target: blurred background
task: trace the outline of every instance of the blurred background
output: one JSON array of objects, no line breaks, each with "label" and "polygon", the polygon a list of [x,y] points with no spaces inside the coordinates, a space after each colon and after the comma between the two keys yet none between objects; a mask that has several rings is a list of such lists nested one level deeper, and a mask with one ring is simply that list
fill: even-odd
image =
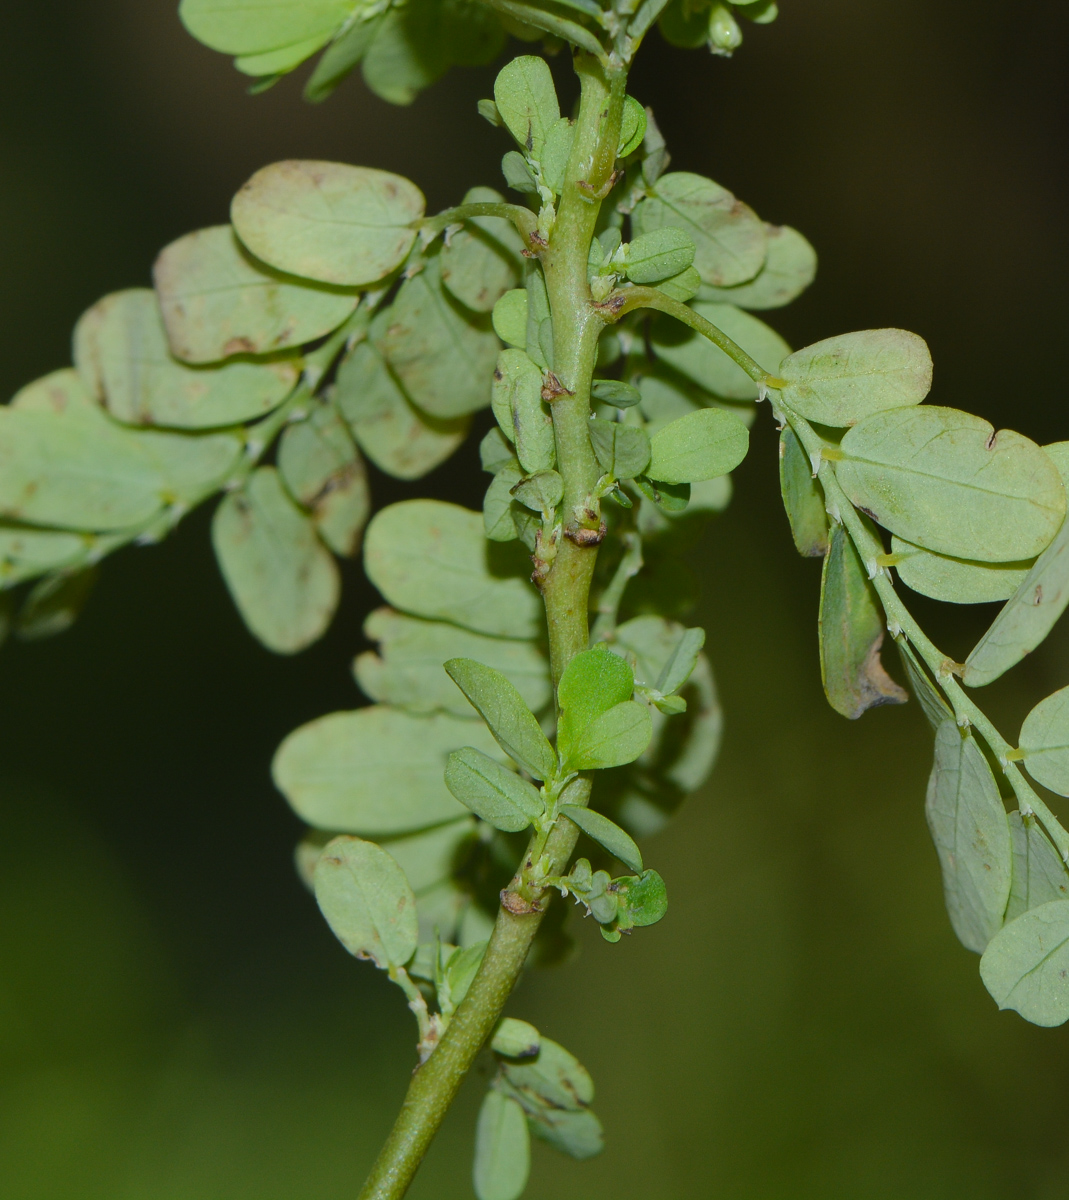
[{"label": "blurred background", "polygon": [[[163,546],[119,554],[74,630],[51,642],[4,647],[0,661],[0,1194],[7,1200],[337,1200],[354,1194],[402,1096],[412,1062],[413,1023],[395,988],[341,951],[293,874],[290,855],[300,828],[269,781],[269,758],[284,733],[315,715],[361,702],[348,670],[373,593],[351,568],[341,616],[323,642],[294,660],[271,657],[241,627],[213,563],[202,511]],[[537,1146],[531,1194],[585,1200],[629,1193],[655,1200],[957,1200],[1058,1200],[1069,1195],[1069,1029],[1039,1030],[996,1010],[948,925],[922,811],[931,740],[916,703],[845,723],[822,700],[815,630],[820,565],[795,558],[777,495],[774,427],[762,413],[730,507],[695,551],[704,596],[693,619],[706,627],[726,711],[726,744],[713,779],[647,851],[668,882],[673,907],[663,924],[612,947],[581,925],[578,959],[526,980],[509,1009],[569,1046],[593,1071],[608,1151],[578,1167]],[[712,175],[771,220],[800,227],[822,255],[816,286],[772,321],[796,346],[849,329],[896,324],[924,335],[937,362],[934,397],[1047,441],[1069,437],[1064,374],[1069,228],[1066,218],[1069,10],[1060,0],[783,0],[776,25],[745,28],[746,44],[732,62],[670,48],[653,34],[629,90],[655,109],[677,167]],[[283,157],[320,157],[386,167],[416,180],[434,209],[456,202],[470,184],[496,184],[504,140],[475,115],[494,71],[456,71],[405,110],[387,107],[353,79],[321,109],[302,103],[296,78],[254,98],[227,62],[183,33],[172,0],[6,0],[0,44],[0,391],[69,363],[69,333],[78,314],[105,291],[147,283],[157,249],[185,231],[225,220],[230,196],[256,167]],[[983,698],[1011,741],[1031,704],[1069,681],[1069,625]],[[480,1087],[465,1089],[411,1194],[424,1200],[468,1197],[471,1136]],[[485,483],[471,447],[414,489],[375,477],[377,504],[420,491],[478,506]],[[910,599],[947,653],[963,657],[993,613]]]}]

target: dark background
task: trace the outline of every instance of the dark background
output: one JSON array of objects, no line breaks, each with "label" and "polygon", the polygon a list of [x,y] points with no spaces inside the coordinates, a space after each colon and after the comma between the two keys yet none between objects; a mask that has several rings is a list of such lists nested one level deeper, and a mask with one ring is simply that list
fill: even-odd
[{"label": "dark background", "polygon": [[[75,630],[51,642],[5,647],[0,659],[0,1185],[4,1200],[323,1200],[352,1197],[401,1097],[412,1060],[412,1022],[394,988],[340,951],[294,876],[289,858],[299,827],[268,780],[272,749],[299,722],[360,701],[347,669],[373,595],[352,568],[341,615],[325,641],[295,660],[271,657],[242,630],[209,555],[206,513],[194,514],[166,546],[119,554]],[[794,558],[776,493],[774,428],[763,413],[731,507],[695,551],[705,593],[700,609],[727,712],[727,742],[713,780],[647,852],[668,880],[673,906],[664,924],[609,948],[583,926],[578,960],[525,981],[511,1008],[572,1048],[594,1072],[609,1143],[605,1155],[579,1167],[537,1148],[531,1194],[581,1200],[619,1195],[736,1200],[1058,1200],[1069,1195],[1069,1031],[1035,1029],[995,1008],[947,924],[922,808],[930,738],[915,704],[845,723],[823,703],[816,657],[817,564]],[[817,285],[772,321],[796,345],[849,329],[898,324],[926,336],[936,360],[935,402],[966,408],[1045,441],[1066,438],[1066,68],[1069,10],[1060,0],[784,0],[775,26],[752,27],[733,62],[669,48],[652,35],[629,90],[655,108],[678,167],[713,175],[769,218],[802,228],[822,255]],[[146,283],[156,250],[185,231],[224,220],[230,196],[257,166],[287,156],[331,158],[391,168],[418,181],[434,210],[497,178],[504,140],[474,114],[494,72],[458,71],[406,109],[389,108],[353,80],[321,109],[303,105],[295,79],[253,99],[226,59],[195,44],[178,25],[173,0],[6,0],[0,30],[0,388],[4,394],[69,360],[69,332],[79,313],[105,291]],[[1068,680],[1069,644],[1064,630],[983,698],[1011,741],[1030,704]],[[469,1197],[468,1168],[477,1086],[465,1090],[412,1194],[425,1200]],[[992,612],[913,605],[949,654],[963,657]],[[470,450],[416,489],[476,504],[483,485]],[[379,503],[402,493],[379,480]]]}]

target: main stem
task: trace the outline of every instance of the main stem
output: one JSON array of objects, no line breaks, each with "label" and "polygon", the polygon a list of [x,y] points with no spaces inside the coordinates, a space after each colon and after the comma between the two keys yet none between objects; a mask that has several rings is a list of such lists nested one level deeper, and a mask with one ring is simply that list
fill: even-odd
[{"label": "main stem", "polygon": [[[605,316],[593,303],[587,280],[587,260],[601,202],[614,171],[626,85],[626,72],[607,70],[595,55],[578,52],[575,60],[582,93],[574,145],[553,229],[541,256],[553,321],[554,373],[566,391],[552,405],[558,470],[564,480],[563,537],[543,586],[554,687],[571,658],[589,645],[589,593],[601,532],[598,508],[590,499],[600,473],[588,433],[590,386]],[[416,1070],[396,1122],[360,1194],[360,1200],[399,1200],[404,1196],[469,1068],[497,1023],[522,970],[549,899],[548,892],[529,883],[530,847],[512,882],[502,894],[502,905],[480,969],[432,1055]],[[579,834],[573,823],[561,820],[553,826],[542,852],[549,860],[548,875],[564,874]],[[569,802],[585,804],[589,799],[590,781],[582,780],[569,793]]]}]

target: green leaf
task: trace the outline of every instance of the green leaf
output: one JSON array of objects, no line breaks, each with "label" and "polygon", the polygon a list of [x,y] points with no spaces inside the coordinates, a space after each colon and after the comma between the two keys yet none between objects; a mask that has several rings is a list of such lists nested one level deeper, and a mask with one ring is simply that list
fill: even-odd
[{"label": "green leaf", "polygon": [[782,362],[777,373],[788,384],[781,390],[785,403],[805,418],[832,426],[850,426],[878,412],[921,404],[931,389],[933,364],[925,341],[913,333],[891,328],[838,335],[797,351]]},{"label": "green leaf", "polygon": [[704,287],[700,293],[701,299],[721,303],[730,303],[742,308],[761,311],[784,306],[792,301],[814,281],[817,265],[816,252],[802,234],[788,226],[775,226],[766,224],[767,254],[764,265],[758,274],[750,281],[730,288]]},{"label": "green leaf", "polygon": [[535,638],[542,630],[542,603],[526,578],[530,566],[520,548],[490,545],[484,538],[482,514],[443,502],[423,499],[399,502],[382,510],[372,519],[365,537],[364,563],[367,576],[392,606],[417,616],[446,620],[478,632],[504,637]]},{"label": "green leaf", "polygon": [[417,235],[411,225],[424,215],[425,198],[414,184],[395,174],[381,170],[313,160],[288,160],[267,166],[255,173],[236,195],[231,206],[231,220],[241,241],[257,258],[286,273],[346,287],[363,286],[381,280],[404,261]]},{"label": "green leaf", "polygon": [[489,99],[482,99],[477,102],[477,110],[479,114],[492,125],[497,128],[503,127],[504,123],[494,101]]},{"label": "green leaf", "polygon": [[[386,364],[372,340],[357,345],[339,368],[334,399],[360,447],[376,466],[393,477],[408,480],[422,477],[449,458],[464,440],[470,427],[470,418],[439,419],[431,416],[414,405]],[[389,309],[383,316],[389,320]]]},{"label": "green leaf", "polygon": [[496,754],[496,744],[479,723],[445,714],[419,715],[378,705],[353,711],[332,713],[299,727],[283,741],[273,761],[273,779],[298,816],[314,827],[377,836],[423,829],[468,815],[447,791],[442,778],[448,753],[466,743]]},{"label": "green leaf", "polygon": [[527,337],[528,303],[526,288],[516,288],[504,293],[494,306],[492,314],[492,325],[498,337],[508,345],[522,350],[526,349]]},{"label": "green leaf", "polygon": [[552,780],[557,772],[556,754],[519,692],[506,677],[494,669],[469,658],[453,658],[444,664],[445,670],[484,719],[492,734],[505,753],[537,780]]},{"label": "green leaf", "polygon": [[505,349],[499,355],[494,373],[491,392],[494,415],[506,437],[515,443],[517,456],[522,467],[528,472],[552,469],[556,461],[552,421],[547,405],[541,400],[542,372],[525,352],[515,349]]},{"label": "green leaf", "polygon": [[676,642],[655,683],[656,689],[666,696],[674,694],[686,683],[697,664],[698,658],[705,642],[705,630],[696,627],[685,630]]},{"label": "green leaf", "polygon": [[[452,234],[440,253],[442,283],[454,297],[473,311],[483,313],[491,312],[501,297],[516,285],[520,277],[523,242],[510,220],[493,217],[468,218],[464,228]],[[477,187],[469,190],[463,198],[463,203],[503,202],[504,197],[492,188]]]},{"label": "green leaf", "polygon": [[584,1160],[600,1153],[603,1148],[603,1132],[601,1124],[596,1115],[588,1109],[578,1111],[558,1110],[546,1105],[538,1109],[537,1115],[529,1115],[531,1132],[558,1150],[578,1160]]},{"label": "green leaf", "polygon": [[1008,924],[992,938],[981,959],[980,972],[984,983],[1001,1010],[1013,1009],[1029,1022],[1046,1027],[1061,1025],[1069,1018],[1069,990],[1065,982],[1069,969],[1069,901],[1059,899],[1032,909]]},{"label": "green leaf", "polygon": [[439,419],[456,418],[486,407],[490,401],[490,381],[500,345],[488,317],[475,315],[459,306],[441,284],[442,261],[440,255],[427,259],[424,269],[403,282],[377,346],[413,403]]},{"label": "green leaf", "polygon": [[294,654],[318,639],[327,629],[339,601],[340,581],[335,561],[319,540],[313,526],[286,495],[276,469],[263,466],[255,471],[243,489],[229,493],[215,512],[212,527],[212,541],[225,582],[247,627],[267,648],[281,654]]},{"label": "green leaf", "polygon": [[565,769],[579,771],[620,766],[632,762],[642,754],[649,744],[652,736],[652,725],[649,710],[642,704],[628,700],[610,709],[586,727],[573,745],[565,763]]},{"label": "green leaf", "polygon": [[897,643],[903,665],[912,691],[933,730],[937,730],[945,720],[953,718],[954,713],[905,639],[900,639]]},{"label": "green leaf", "polygon": [[484,529],[486,537],[491,541],[504,542],[515,540],[518,536],[516,520],[516,505],[511,491],[524,477],[522,472],[517,468],[507,466],[496,474],[485,494],[483,507]]},{"label": "green leaf", "polygon": [[510,1061],[502,1063],[503,1078],[515,1093],[529,1116],[539,1116],[546,1107],[563,1111],[578,1112],[588,1107],[594,1100],[594,1084],[589,1074],[579,1061],[561,1045],[543,1035],[540,1040],[540,1047],[536,1056],[517,1062]]},{"label": "green leaf", "polygon": [[380,970],[403,966],[415,952],[418,939],[416,899],[400,866],[384,849],[371,842],[348,836],[336,837],[326,846],[314,870],[314,883],[317,902],[331,929],[349,952],[357,957],[371,959]]},{"label": "green leaf", "polygon": [[551,520],[563,498],[564,490],[563,478],[556,471],[544,470],[522,479],[512,487],[512,493],[517,501],[530,510],[541,515],[546,521]]},{"label": "green leaf", "polygon": [[836,475],[850,500],[891,532],[926,549],[955,557],[986,562],[1015,562],[1037,556],[1052,540],[1065,517],[1066,491],[1053,463],[1034,442],[1010,430],[998,431],[981,418],[949,408],[926,406],[880,412],[848,430],[841,443],[845,461],[836,463]]},{"label": "green leaf", "polygon": [[591,419],[588,425],[591,441],[598,461],[605,473],[615,479],[632,479],[644,472],[650,462],[651,452],[650,440],[643,428],[595,417]]},{"label": "green leaf", "polygon": [[363,58],[378,32],[380,21],[369,15],[367,19],[356,19],[327,47],[305,85],[303,98],[312,103],[320,103],[328,97]]},{"label": "green leaf", "polygon": [[482,942],[454,950],[449,958],[439,990],[439,1001],[444,1015],[451,1015],[464,999],[481,965],[487,946],[487,940]]},{"label": "green leaf", "polygon": [[313,286],[305,281],[289,277],[257,261],[242,247],[229,224],[196,231],[169,244],[159,255],[153,269],[154,283],[171,352],[179,359],[194,364],[210,363],[239,354],[260,354],[297,347],[330,333],[354,311],[360,297],[351,292]]},{"label": "green leaf", "polygon": [[684,303],[688,302],[701,291],[701,278],[694,266],[689,266],[679,273],[669,278],[664,279],[657,284],[658,289],[670,297]]},{"label": "green leaf", "polygon": [[591,395],[593,399],[601,403],[617,408],[629,408],[639,404],[642,398],[642,394],[639,389],[628,383],[616,380],[606,379],[594,379],[591,385]]},{"label": "green leaf", "polygon": [[496,828],[508,832],[519,832],[528,827],[534,819],[543,815],[545,807],[537,789],[533,785],[491,758],[470,747],[452,752],[448,758],[444,777],[446,785],[453,796],[478,816]]},{"label": "green leaf", "polygon": [[982,954],[989,941],[1001,929],[1011,886],[1011,844],[1008,818],[987,760],[971,735],[962,732],[953,720],[945,720],[936,733],[934,762],[927,790],[926,816],[941,864],[946,905],[955,933],[965,947]]},{"label": "green leaf", "polygon": [[495,80],[494,97],[501,118],[521,149],[535,160],[540,160],[549,128],[560,118],[560,110],[550,69],[544,59],[534,56],[520,56],[505,65]]},{"label": "green leaf", "polygon": [[503,176],[508,187],[523,194],[536,195],[538,191],[538,187],[531,169],[523,155],[516,151],[509,151],[502,157],[501,168]]},{"label": "green leaf", "polygon": [[526,264],[525,287],[527,298],[527,309],[528,319],[525,350],[538,366],[544,369],[552,369],[552,321],[545,278],[540,263],[531,258]]},{"label": "green leaf", "polygon": [[645,108],[633,97],[628,95],[625,99],[621,122],[620,139],[616,157],[622,159],[626,158],[641,146],[647,130],[647,117]]},{"label": "green leaf", "polygon": [[828,550],[828,523],[823,492],[812,471],[811,463],[793,429],[786,425],[781,434],[779,448],[779,469],[781,494],[795,546],[800,554],[807,557],[823,556]]},{"label": "green leaf", "polygon": [[836,525],[833,530],[822,573],[819,626],[821,670],[825,693],[832,708],[849,719],[857,719],[870,708],[885,704],[905,703],[907,695],[886,673],[879,658],[884,636],[884,621],[875,593],[853,544],[841,526]]},{"label": "green leaf", "polygon": [[585,807],[563,804],[559,811],[566,816],[585,833],[596,841],[633,871],[643,872],[643,865],[641,853],[631,837],[611,820],[600,813]]},{"label": "green leaf", "polygon": [[724,409],[705,408],[683,416],[663,427],[651,437],[651,455],[647,474],[654,480],[675,484],[698,482],[727,474],[742,462],[748,450],[749,431],[738,417]]},{"label": "green leaf", "polygon": [[45,530],[37,530],[15,526],[0,526],[0,586],[9,588],[22,581],[81,562],[93,547],[95,539],[80,534]]},{"label": "green leaf", "polygon": [[687,234],[696,247],[694,264],[706,285],[729,287],[753,279],[761,269],[766,255],[766,237],[764,225],[755,214],[728,191],[709,179],[687,172],[673,172],[659,177],[650,196],[639,204],[632,214],[632,226],[637,236],[666,227],[676,227]]},{"label": "green leaf", "polygon": [[542,176],[545,183],[556,195],[560,195],[563,189],[567,165],[570,157],[575,138],[575,122],[566,117],[561,117],[550,126],[547,132],[540,163]]},{"label": "green leaf", "polygon": [[286,359],[270,362],[234,361],[215,366],[189,367],[171,354],[155,292],[150,289],[130,289],[103,297],[79,319],[74,336],[74,359],[83,382],[117,419],[133,425],[152,425],[194,429],[223,426],[258,417],[277,407],[290,392],[299,378],[300,360]]},{"label": "green leaf", "polygon": [[529,1135],[524,1111],[516,1101],[492,1087],[487,1093],[480,1109],[476,1131],[475,1155],[473,1171],[473,1184],[477,1200],[518,1200],[526,1187],[530,1165]]},{"label": "green leaf", "polygon": [[1047,697],[1034,707],[1025,719],[1020,736],[1020,746],[1028,772],[1039,783],[1060,795],[1069,795],[1069,688],[1063,688]]},{"label": "green leaf", "polygon": [[565,669],[558,686],[558,703],[561,710],[558,735],[562,754],[565,758],[591,723],[619,704],[631,700],[634,690],[634,677],[631,667],[619,657],[611,653],[604,643],[576,654]]},{"label": "green leaf", "polygon": [[180,0],[179,17],[193,36],[213,49],[235,55],[257,54],[319,37],[325,42],[346,20],[352,11],[352,0]]},{"label": "green leaf", "polygon": [[1005,915],[1006,922],[1010,922],[1025,912],[1049,901],[1069,899],[1069,872],[1052,843],[1033,816],[1022,818],[1021,812],[1015,811],[1008,815],[1012,849],[1012,879],[1010,895]]},{"label": "green leaf", "polygon": [[472,817],[466,816],[431,829],[398,837],[380,839],[380,845],[398,862],[416,897],[452,877],[461,850],[476,834],[477,825]]},{"label": "green leaf", "polygon": [[99,568],[93,566],[83,569],[48,575],[34,586],[23,603],[14,624],[15,635],[21,640],[30,641],[52,637],[64,632],[73,625],[89,597],[99,576]]},{"label": "green leaf", "polygon": [[653,502],[659,509],[668,514],[677,514],[685,511],[689,503],[691,491],[689,484],[654,484],[644,477],[639,476],[632,480],[641,494]]},{"label": "green leaf", "polygon": [[646,927],[659,922],[666,914],[668,905],[666,888],[662,877],[655,870],[645,870],[639,878],[628,881],[621,887],[619,895],[626,908],[629,919],[635,926]]},{"label": "green leaf", "polygon": [[480,462],[483,470],[495,475],[506,468],[511,468],[521,475],[519,464],[512,447],[505,438],[499,427],[493,427],[484,437],[479,446]]},{"label": "green leaf", "polygon": [[666,226],[640,235],[628,245],[625,261],[625,272],[628,279],[637,284],[653,284],[680,274],[693,264],[695,252],[694,243],[684,230],[671,226]]},{"label": "green leaf", "polygon": [[635,679],[640,683],[669,695],[679,690],[694,670],[705,640],[704,630],[697,628],[687,629],[677,623],[655,616],[649,615],[637,617],[617,627],[611,647],[618,654],[633,655],[635,663]]},{"label": "green leaf", "polygon": [[1011,597],[1029,572],[1030,563],[979,563],[933,553],[895,536],[892,540],[892,554],[903,556],[896,568],[903,583],[916,592],[944,602],[965,604],[1001,601]]},{"label": "green leaf", "polygon": [[[655,354],[702,388],[724,399],[744,401],[757,399],[758,389],[753,380],[721,350],[702,336],[670,318],[662,317],[654,321],[650,335]],[[732,305],[695,301],[691,307],[730,337],[768,371],[775,373],[780,363],[790,352],[790,348],[777,333],[757,318]]]},{"label": "green leaf", "polygon": [[521,1059],[534,1057],[539,1052],[541,1040],[539,1032],[533,1025],[518,1019],[506,1017],[501,1020],[492,1038],[491,1047],[494,1053],[504,1057]]}]

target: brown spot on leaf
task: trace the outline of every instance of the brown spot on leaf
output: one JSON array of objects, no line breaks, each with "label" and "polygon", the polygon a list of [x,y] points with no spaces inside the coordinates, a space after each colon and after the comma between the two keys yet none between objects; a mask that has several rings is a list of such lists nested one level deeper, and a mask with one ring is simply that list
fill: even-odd
[{"label": "brown spot on leaf", "polygon": [[256,352],[256,346],[248,337],[236,337],[231,339],[223,346],[223,357],[229,357],[236,354],[247,353],[251,354]]}]

